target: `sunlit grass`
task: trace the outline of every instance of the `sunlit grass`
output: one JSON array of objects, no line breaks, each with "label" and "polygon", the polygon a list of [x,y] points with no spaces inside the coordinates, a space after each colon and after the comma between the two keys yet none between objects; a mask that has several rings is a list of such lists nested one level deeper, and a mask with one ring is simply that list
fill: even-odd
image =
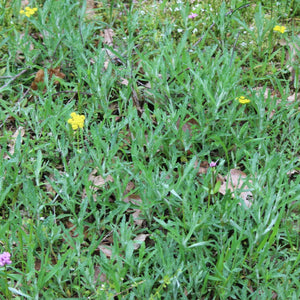
[{"label": "sunlit grass", "polygon": [[1,42],[0,81],[0,254],[8,251],[12,263],[0,265],[0,294],[7,299],[55,299],[59,298],[118,299],[299,299],[299,276],[299,126],[299,76],[298,51],[299,13],[294,1],[267,1],[248,5],[241,1],[95,1],[94,13],[86,16],[86,3],[75,1],[32,1],[27,6],[38,9],[27,16],[19,12],[25,9],[21,1],[1,1],[0,23]]}]

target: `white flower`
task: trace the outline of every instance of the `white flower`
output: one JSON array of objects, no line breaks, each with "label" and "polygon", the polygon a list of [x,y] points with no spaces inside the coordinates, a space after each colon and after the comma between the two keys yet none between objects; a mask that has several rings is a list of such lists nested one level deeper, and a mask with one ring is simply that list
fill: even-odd
[{"label": "white flower", "polygon": [[183,32],[183,29],[177,29],[178,34],[179,33]]},{"label": "white flower", "polygon": [[197,28],[194,28],[192,32],[194,35],[197,31],[198,32]]}]

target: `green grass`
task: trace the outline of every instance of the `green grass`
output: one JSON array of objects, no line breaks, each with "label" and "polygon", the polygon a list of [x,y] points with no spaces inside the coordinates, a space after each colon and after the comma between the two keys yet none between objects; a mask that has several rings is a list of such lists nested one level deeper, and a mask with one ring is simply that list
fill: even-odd
[{"label": "green grass", "polygon": [[[0,268],[0,299],[49,299],[70,298],[93,299],[273,299],[299,299],[300,295],[300,223],[299,102],[291,100],[291,95],[299,93],[299,56],[292,55],[293,44],[299,44],[299,8],[296,1],[263,1],[248,5],[238,0],[222,1],[95,1],[95,14],[87,16],[85,1],[32,1],[29,6],[39,8],[30,18],[20,14],[21,1],[0,0],[0,57],[0,252],[11,252],[12,265]],[[247,176],[236,189],[233,197],[230,191],[223,193],[215,179],[217,175],[226,177],[232,169],[243,171]],[[74,133],[68,121],[72,112],[85,116],[84,128]],[[36,91],[30,88],[37,71],[45,71],[44,83],[39,83]],[[103,36],[106,29],[113,29],[113,45],[107,45]],[[66,76],[50,77],[45,70],[58,68]],[[244,206],[243,191],[251,194],[251,207]],[[286,33],[273,32],[274,25],[286,26]],[[236,99],[241,96],[251,99],[250,104],[240,104]],[[196,12],[198,17],[189,20],[190,12]],[[204,167],[217,160],[216,168]]]}]

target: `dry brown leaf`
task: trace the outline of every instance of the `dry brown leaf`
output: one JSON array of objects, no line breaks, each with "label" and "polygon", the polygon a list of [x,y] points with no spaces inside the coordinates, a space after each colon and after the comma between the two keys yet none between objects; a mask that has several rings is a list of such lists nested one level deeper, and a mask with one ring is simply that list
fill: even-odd
[{"label": "dry brown leaf", "polygon": [[[188,120],[184,122],[181,128],[184,132],[189,131],[191,136],[193,135],[193,127],[194,129],[197,125],[199,128],[199,124],[194,118],[190,118],[190,117],[188,114],[185,119],[187,119]],[[180,129],[181,118],[180,120],[180,117],[176,123],[177,129]]]},{"label": "dry brown leaf", "polygon": [[[236,192],[237,189],[242,189],[246,190],[250,188],[248,186],[244,184],[246,180],[247,176],[244,172],[241,171],[236,169],[231,169],[229,175],[225,177],[225,179],[220,188],[219,191],[221,194],[225,195],[227,190],[229,189],[232,193],[233,198],[234,197],[239,196],[243,199],[244,202],[247,207],[251,207],[252,203],[248,199],[248,198],[252,198],[252,194],[250,191],[240,192],[238,195]],[[251,180],[248,181],[251,183]]]},{"label": "dry brown leaf", "polygon": [[199,168],[198,173],[197,173],[198,175],[205,174],[206,174],[209,167],[209,163],[207,161],[203,161],[201,162],[199,167],[198,166],[198,162],[196,159],[194,166],[194,168]]},{"label": "dry brown leaf", "polygon": [[[35,78],[31,85],[31,87],[33,90],[37,90],[38,88],[38,84],[44,82],[44,70],[42,69],[40,69],[36,74]],[[50,80],[54,74],[55,78],[56,77],[63,79],[65,76],[65,74],[61,72],[60,71],[60,67],[56,67],[58,68],[52,69],[47,70],[49,78]],[[57,81],[55,81],[54,84],[59,84],[59,82]],[[45,88],[44,91],[46,90]]]},{"label": "dry brown leaf", "polygon": [[[11,156],[14,154],[15,148],[15,143],[17,138],[19,134],[23,137],[25,133],[25,128],[20,126],[14,133],[13,135],[12,133],[11,139],[8,145],[9,150],[8,151]],[[5,159],[9,159],[11,157],[7,154],[4,154],[3,158]]]},{"label": "dry brown leaf", "polygon": [[109,64],[109,60],[108,60],[104,62],[104,69],[107,70]]},{"label": "dry brown leaf", "polygon": [[129,182],[128,183],[125,190],[124,194],[126,195],[135,188],[135,184],[131,181]]},{"label": "dry brown leaf", "polygon": [[[94,175],[98,173],[98,169],[94,169],[91,173],[88,178],[91,182],[92,184],[90,187],[90,189],[94,191],[93,198],[95,202],[97,200],[97,196],[96,192],[101,188],[107,183],[110,182],[114,182],[112,176],[108,175],[105,179],[100,175]],[[82,199],[83,199],[87,196],[86,191],[86,189],[83,190]]]},{"label": "dry brown leaf", "polygon": [[120,83],[123,85],[128,86],[129,82],[127,79],[123,78],[121,78],[122,80]]},{"label": "dry brown leaf", "polygon": [[101,252],[105,254],[107,258],[111,258],[112,254],[112,250],[110,246],[104,245],[99,245],[98,248]]},{"label": "dry brown leaf", "polygon": [[96,186],[98,188],[102,187],[108,182],[112,182],[114,181],[112,177],[109,175],[108,175],[105,180],[101,175],[95,176],[95,174],[99,171],[96,169],[94,169],[89,176],[89,181],[91,181],[95,187]]},{"label": "dry brown leaf", "polygon": [[142,211],[138,209],[134,209],[134,213],[132,215],[134,222],[134,224],[140,227],[141,225],[142,227],[143,222],[145,222],[143,221],[145,220],[140,218],[141,212]]},{"label": "dry brown leaf", "polygon": [[142,201],[140,197],[140,196],[133,194],[123,199],[125,200],[122,200],[126,203],[131,203],[138,206],[140,205]]},{"label": "dry brown leaf", "polygon": [[29,5],[29,0],[22,0],[21,3],[21,7],[24,8]]},{"label": "dry brown leaf", "polygon": [[138,248],[142,245],[140,244],[143,243],[150,234],[140,234],[136,236],[134,240],[134,242],[138,242],[136,243],[134,243],[134,250],[140,249]]},{"label": "dry brown leaf", "polygon": [[95,7],[94,0],[87,0],[86,3],[86,15],[88,19],[92,19],[93,18],[95,14],[94,7]]},{"label": "dry brown leaf", "polygon": [[94,275],[94,283],[99,282],[97,281],[103,282],[107,282],[107,277],[105,273],[101,273],[100,267],[99,265],[95,265],[94,268],[95,268]]},{"label": "dry brown leaf", "polygon": [[300,101],[300,93],[297,93],[297,96],[296,93],[294,93],[294,94],[290,96],[287,98],[287,102],[292,103],[290,102]]},{"label": "dry brown leaf", "polygon": [[113,36],[115,35],[112,29],[110,28],[106,29],[105,28],[102,34],[101,34],[104,38],[104,39],[103,43],[109,46],[113,46]]},{"label": "dry brown leaf", "polygon": [[[138,206],[140,205],[142,201],[139,195],[132,194],[126,197],[125,197],[123,201],[126,203],[131,203]],[[142,225],[144,221],[145,220],[140,217],[141,213],[141,210],[139,209],[133,209],[132,218],[133,216],[134,224],[138,226],[142,226]],[[133,187],[135,187],[133,182],[129,182],[127,185],[125,192],[125,195],[128,195],[129,192],[135,188]]]}]

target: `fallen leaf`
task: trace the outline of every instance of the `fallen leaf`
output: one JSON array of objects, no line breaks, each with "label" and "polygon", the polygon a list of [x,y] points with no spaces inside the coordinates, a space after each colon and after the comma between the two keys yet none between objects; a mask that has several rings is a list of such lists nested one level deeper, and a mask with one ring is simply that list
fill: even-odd
[{"label": "fallen leaf", "polygon": [[198,170],[198,174],[197,172],[198,175],[205,174],[206,174],[209,167],[209,163],[207,161],[203,161],[201,162],[199,167],[198,166],[198,161],[196,160],[194,164],[194,168],[199,168]]},{"label": "fallen leaf", "polygon": [[129,181],[125,189],[124,195],[125,194],[126,195],[135,188],[135,184],[131,181]]},{"label": "fallen leaf", "polygon": [[[8,145],[9,150],[8,151],[11,156],[14,154],[15,150],[15,146],[16,140],[20,133],[21,137],[23,137],[25,133],[25,128],[20,126],[12,135],[10,141]],[[4,154],[3,158],[5,159],[9,159],[11,157],[7,154]]]},{"label": "fallen leaf", "polygon": [[109,175],[104,179],[101,175],[95,176],[95,174],[99,171],[96,169],[94,169],[91,173],[88,178],[93,184],[94,186],[98,188],[102,187],[108,182],[112,182],[114,181],[112,177]]},{"label": "fallen leaf", "polygon": [[[133,194],[126,196],[127,195],[135,188],[135,186],[133,182],[129,182],[127,185],[124,193],[126,197],[125,197],[123,201],[126,203],[131,203],[139,207],[142,201],[140,197],[140,196]],[[144,221],[140,216],[142,212],[140,211],[142,210],[134,208],[133,211],[132,215],[134,222],[134,224],[141,227]]]},{"label": "fallen leaf", "polygon": [[105,254],[107,258],[111,258],[112,254],[112,250],[110,246],[104,245],[99,245],[98,248],[101,252]]},{"label": "fallen leaf", "polygon": [[120,83],[123,85],[128,86],[129,82],[127,79],[123,78],[121,78],[122,80]]},{"label": "fallen leaf", "polygon": [[136,236],[134,240],[134,242],[138,242],[136,243],[134,243],[134,250],[137,250],[150,234],[140,234]]},{"label": "fallen leaf", "polygon": [[133,194],[130,195],[122,200],[126,203],[131,203],[138,206],[140,205],[142,201],[140,197],[140,196]]},{"label": "fallen leaf", "polygon": [[190,117],[191,116],[187,115],[182,125],[181,124],[181,119],[179,118],[176,123],[177,129],[179,129],[181,128],[184,132],[189,131],[190,135],[193,136],[193,130],[197,125],[199,128],[199,123],[194,118],[190,118]]},{"label": "fallen leaf", "polygon": [[104,38],[103,43],[109,46],[113,46],[113,36],[115,35],[112,29],[110,28],[106,29],[105,28],[102,34],[101,34]]},{"label": "fallen leaf", "polygon": [[134,225],[135,224],[140,227],[141,225],[142,227],[142,225],[144,221],[145,220],[140,218],[141,212],[142,211],[138,209],[134,209],[134,213],[132,215],[134,221]]},{"label": "fallen leaf", "polygon": [[[88,178],[89,180],[92,184],[90,187],[90,189],[94,191],[93,198],[95,202],[97,200],[97,196],[96,192],[101,188],[107,183],[110,182],[114,182],[112,176],[108,175],[105,179],[100,175],[94,175],[98,173],[98,169],[94,169],[91,173]],[[83,190],[82,198],[83,200],[86,196],[86,189]]]},{"label": "fallen leaf", "polygon": [[[242,198],[244,202],[247,207],[251,207],[252,203],[247,199],[252,198],[252,194],[250,191],[246,191],[238,193],[237,194],[237,190],[244,189],[242,190],[247,190],[250,188],[246,185],[245,184],[247,176],[244,172],[241,171],[236,169],[232,169],[231,171],[230,169],[230,174],[225,177],[223,182],[220,187],[219,192],[224,195],[225,195],[227,190],[229,189],[232,193],[232,197],[236,197],[238,196]],[[250,184],[253,181],[249,180]]]},{"label": "fallen leaf", "polygon": [[287,102],[292,103],[290,102],[300,101],[300,93],[297,93],[297,96],[296,93],[292,94],[294,95],[290,95],[287,99]]},{"label": "fallen leaf", "polygon": [[24,8],[29,5],[29,0],[22,0],[21,3],[21,7]]},{"label": "fallen leaf", "polygon": [[[123,201],[126,203],[131,203],[137,206],[138,206],[141,204],[142,200],[141,200],[140,196],[134,194],[128,195],[130,196],[125,197]],[[137,208],[133,209],[133,213],[132,215],[134,222],[137,226],[142,226],[142,225],[144,221],[141,217],[140,219],[141,212],[142,213],[140,209],[135,209]]]},{"label": "fallen leaf", "polygon": [[94,7],[95,7],[94,0],[87,0],[86,3],[86,15],[88,19],[92,19],[93,18],[95,14]]},{"label": "fallen leaf", "polygon": [[[40,69],[36,74],[34,81],[32,82],[31,87],[33,90],[37,90],[38,88],[38,84],[40,83],[44,83],[44,75],[45,77],[44,70],[42,69]],[[47,70],[49,78],[50,80],[54,74],[55,78],[56,77],[63,79],[65,76],[65,74],[61,72],[60,71],[60,67],[56,67],[58,68],[52,69]],[[59,84],[59,81],[54,81],[55,86],[56,85]],[[45,88],[44,91],[46,90]]]},{"label": "fallen leaf", "polygon": [[95,283],[99,280],[101,282],[107,282],[107,277],[105,273],[101,273],[100,267],[99,265],[95,265],[94,268],[95,268],[94,271],[94,283]]}]

